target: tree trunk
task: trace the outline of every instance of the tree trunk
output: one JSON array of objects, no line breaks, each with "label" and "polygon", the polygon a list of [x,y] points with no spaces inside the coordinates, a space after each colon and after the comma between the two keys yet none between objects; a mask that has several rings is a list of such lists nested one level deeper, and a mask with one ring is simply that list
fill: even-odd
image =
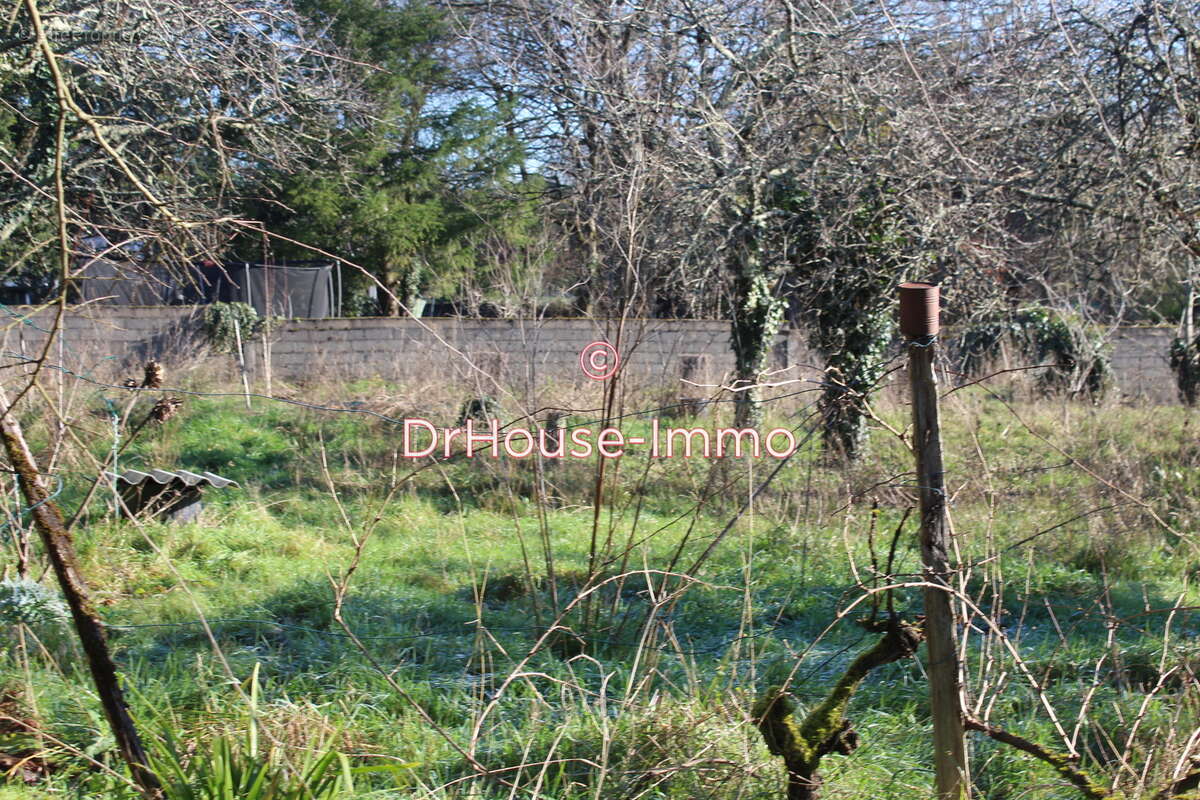
[{"label": "tree trunk", "polygon": [[785,303],[774,294],[774,283],[759,254],[760,242],[756,232],[750,229],[741,241],[731,247],[729,267],[734,276],[734,303],[731,336],[731,343],[735,358],[735,428],[759,427],[763,420],[762,390],[760,385],[768,365],[772,344],[784,318]]},{"label": "tree trunk", "polygon": [[381,276],[381,281],[385,289],[381,302],[381,313],[388,317],[397,317],[414,314],[424,270],[422,260],[416,256],[394,258],[388,262]]},{"label": "tree trunk", "polygon": [[385,292],[381,302],[381,312],[383,316],[390,317],[399,317],[402,313],[402,308],[399,300],[398,289],[398,285],[392,284],[387,286],[387,291]]},{"label": "tree trunk", "polygon": [[866,402],[883,373],[886,362],[886,349],[891,339],[893,330],[890,316],[868,308],[847,309],[838,327],[838,345],[828,350],[826,357],[825,383],[818,405],[823,427],[822,438],[826,452],[840,455],[849,460],[857,460],[865,451],[868,435],[868,418]]}]

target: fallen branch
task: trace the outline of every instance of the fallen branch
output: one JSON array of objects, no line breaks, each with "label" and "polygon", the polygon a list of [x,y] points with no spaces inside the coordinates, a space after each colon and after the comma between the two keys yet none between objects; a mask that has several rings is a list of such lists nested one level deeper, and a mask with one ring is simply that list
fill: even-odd
[{"label": "fallen branch", "polygon": [[72,616],[74,625],[84,651],[97,693],[122,757],[129,765],[134,781],[146,798],[162,797],[156,775],[149,769],[145,751],[127,707],[106,639],[104,627],[91,602],[87,585],[78,567],[72,538],[64,523],[61,513],[42,485],[36,462],[4,393],[0,390],[0,438],[13,468]]},{"label": "fallen branch", "polygon": [[1067,755],[1050,750],[1036,743],[991,724],[967,715],[964,720],[964,726],[969,730],[981,732],[993,739],[1033,756],[1054,768],[1058,774],[1076,787],[1090,800],[1117,800],[1118,796],[1111,793],[1096,782]]}]

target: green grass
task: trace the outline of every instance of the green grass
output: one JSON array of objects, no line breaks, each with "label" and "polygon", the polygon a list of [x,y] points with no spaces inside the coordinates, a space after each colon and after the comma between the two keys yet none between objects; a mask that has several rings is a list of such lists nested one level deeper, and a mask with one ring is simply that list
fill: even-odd
[{"label": "green grass", "polygon": [[[148,430],[122,457],[122,466],[206,469],[236,479],[242,488],[211,493],[200,523],[179,526],[111,520],[101,495],[77,535],[78,549],[128,682],[133,710],[148,737],[210,752],[213,742],[240,741],[253,723],[297,763],[333,745],[357,768],[354,797],[720,798],[781,796],[785,776],[745,716],[757,693],[790,677],[801,704],[817,702],[869,636],[853,623],[868,607],[837,617],[859,594],[852,567],[870,585],[873,563],[883,570],[893,532],[914,497],[910,453],[889,432],[874,430],[869,458],[849,469],[828,465],[811,445],[788,464],[695,573],[695,584],[649,614],[662,577],[631,576],[596,593],[588,643],[563,635],[526,660],[553,612],[575,597],[590,564],[594,462],[565,462],[546,472],[544,516],[538,511],[536,476],[528,463],[465,458],[397,483],[414,465],[396,458],[397,431],[375,418],[261,403],[249,412],[235,399],[191,399],[178,419]],[[1085,764],[1098,775],[1113,774],[1111,738],[1123,745],[1158,670],[1169,615],[1168,667],[1200,661],[1196,613],[1154,613],[1176,602],[1194,606],[1200,458],[1193,415],[1182,409],[1022,405],[1016,409],[1036,436],[1001,402],[968,389],[944,401],[946,461],[962,558],[973,564],[967,591],[1000,620],[1069,729],[1106,653],[1081,741]],[[703,460],[653,461],[638,452],[612,464],[598,530],[602,573],[687,568],[708,548],[773,462],[731,463],[715,477]],[[909,659],[873,673],[850,706],[861,748],[822,764],[827,795],[848,798],[916,798],[931,794],[929,724],[922,665]],[[22,711],[69,746],[120,769],[69,630],[45,625],[26,669],[9,628],[0,673]],[[1005,652],[973,633],[968,667],[974,692],[1006,675],[992,706],[996,722],[1046,744],[1054,743],[1053,726]],[[1072,797],[1076,795],[1044,766],[984,738],[972,738],[976,781],[984,797]],[[1148,701],[1134,739],[1135,759],[1155,756],[1152,775],[1195,722],[1193,711],[1171,717],[1187,690],[1186,681]],[[61,768],[38,786],[7,785],[2,798],[119,796],[121,788],[65,749],[52,755]],[[333,619],[333,590],[371,527],[343,612],[366,652],[359,651]],[[912,516],[898,540],[892,573],[902,579],[920,571]],[[84,493],[80,458],[61,499],[71,511]],[[894,600],[908,614],[920,613],[919,593],[901,589]],[[1121,492],[1072,465],[1038,436],[1048,438]],[[495,774],[481,779],[447,737]],[[882,405],[885,420],[902,428],[906,408]],[[258,669],[261,696],[250,706],[245,681]],[[590,625],[577,610],[563,622],[585,636]],[[558,579],[552,586],[542,556],[548,545]],[[1121,620],[1111,649],[1106,642],[1111,619]],[[496,694],[518,664],[523,676]],[[441,732],[414,712],[418,702]],[[1174,530],[1154,523],[1151,508]]]}]

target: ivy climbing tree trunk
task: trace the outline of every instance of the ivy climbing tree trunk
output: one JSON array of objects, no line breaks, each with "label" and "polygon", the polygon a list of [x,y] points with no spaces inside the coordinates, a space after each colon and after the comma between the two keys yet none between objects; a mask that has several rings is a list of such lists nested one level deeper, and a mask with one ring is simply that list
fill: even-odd
[{"label": "ivy climbing tree trunk", "polygon": [[762,381],[768,366],[773,341],[782,323],[786,304],[776,293],[777,274],[764,259],[762,253],[766,231],[765,219],[755,199],[749,207],[737,235],[730,244],[727,258],[729,270],[733,276],[734,304],[732,319],[731,343],[735,359],[735,426],[740,428],[759,427],[763,420]]},{"label": "ivy climbing tree trunk", "polygon": [[806,267],[797,280],[810,346],[825,359],[824,388],[817,407],[821,414],[823,444],[827,453],[853,460],[861,457],[867,444],[868,400],[886,371],[888,353],[895,327],[892,305],[895,286],[908,269],[913,225],[896,202],[897,193],[864,174],[863,183],[849,196],[813,199],[807,213],[819,226],[829,219],[840,220],[835,228],[824,227],[805,254]]},{"label": "ivy climbing tree trunk", "polygon": [[857,460],[863,453],[867,442],[868,426],[867,401],[884,371],[886,349],[892,337],[893,326],[889,316],[860,309],[847,309],[849,318],[842,327],[814,332],[813,336],[826,359],[824,384],[818,404],[822,425],[822,440],[826,452],[838,454],[849,460]]},{"label": "ivy climbing tree trunk", "polygon": [[381,305],[383,316],[394,317],[417,313],[415,306],[419,295],[422,272],[415,257],[403,259],[386,270],[387,282]]},{"label": "ivy climbing tree trunk", "polygon": [[817,405],[822,419],[822,440],[826,451],[854,461],[863,454],[867,442],[868,420],[866,402],[886,370],[887,352],[895,330],[893,317],[888,308],[894,278],[891,272],[835,268],[810,299],[812,324],[809,334],[810,345],[824,357],[826,364],[823,389]]}]

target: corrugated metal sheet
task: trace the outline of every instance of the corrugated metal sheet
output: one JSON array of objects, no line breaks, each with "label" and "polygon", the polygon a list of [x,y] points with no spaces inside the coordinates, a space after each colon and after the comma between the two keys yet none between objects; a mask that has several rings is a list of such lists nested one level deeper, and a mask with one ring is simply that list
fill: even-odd
[{"label": "corrugated metal sheet", "polygon": [[164,486],[178,481],[189,487],[210,485],[217,488],[238,487],[237,482],[209,472],[196,473],[184,470],[169,471],[154,469],[147,472],[133,469],[128,469],[119,475],[112,473],[108,473],[120,483],[132,486],[138,486],[149,480]]}]

